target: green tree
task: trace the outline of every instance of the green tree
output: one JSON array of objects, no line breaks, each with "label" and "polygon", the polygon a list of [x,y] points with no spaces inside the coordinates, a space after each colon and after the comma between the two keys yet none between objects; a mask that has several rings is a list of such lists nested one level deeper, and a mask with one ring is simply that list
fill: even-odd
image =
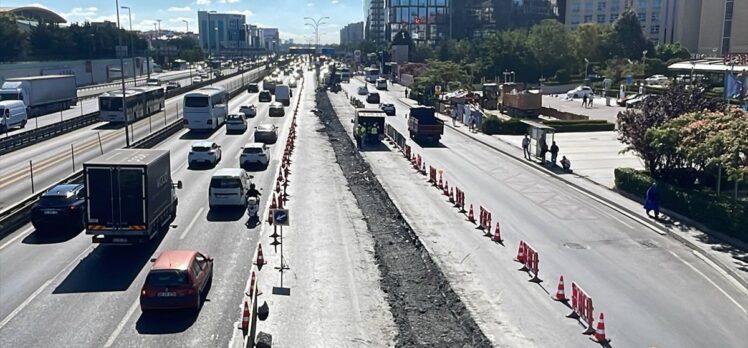
[{"label": "green tree", "polygon": [[573,62],[573,56],[571,47],[572,37],[569,31],[563,24],[556,20],[544,20],[531,28],[528,36],[529,46],[536,60],[540,65],[540,74],[546,76],[553,75],[558,69],[569,67]]},{"label": "green tree", "polygon": [[434,93],[434,87],[438,85],[442,86],[442,90],[446,90],[447,86],[457,83],[463,86],[467,85],[470,81],[471,77],[463,68],[460,64],[450,61],[428,60],[427,63],[428,67],[423,73],[416,78],[411,90],[415,93],[415,97],[420,97],[422,102],[427,103]]},{"label": "green tree", "polygon": [[644,37],[639,19],[637,15],[633,10],[625,11],[614,23],[610,39],[611,45],[610,49],[613,56],[632,59],[642,59],[643,51],[647,50],[650,53],[654,53],[654,47],[652,43]]},{"label": "green tree", "polygon": [[671,62],[671,60],[686,60],[691,58],[691,54],[688,49],[684,47],[679,43],[674,43],[659,44],[655,48],[655,56],[663,62]]},{"label": "green tree", "polygon": [[576,60],[581,66],[586,58],[591,62],[604,62],[611,57],[608,42],[612,32],[611,26],[607,25],[600,25],[592,23],[587,23],[579,26],[572,34],[573,38],[572,44]]},{"label": "green tree", "polygon": [[500,78],[504,71],[514,71],[516,75],[517,80],[533,80],[538,78],[540,74],[537,61],[528,42],[528,36],[527,31],[519,30],[501,32],[488,35],[484,40],[480,48],[481,56],[479,59],[480,65],[483,68],[482,75],[490,79],[495,77]]},{"label": "green tree", "polygon": [[0,61],[11,61],[17,59],[22,56],[26,48],[27,38],[26,34],[18,30],[15,16],[2,15],[0,18]]}]

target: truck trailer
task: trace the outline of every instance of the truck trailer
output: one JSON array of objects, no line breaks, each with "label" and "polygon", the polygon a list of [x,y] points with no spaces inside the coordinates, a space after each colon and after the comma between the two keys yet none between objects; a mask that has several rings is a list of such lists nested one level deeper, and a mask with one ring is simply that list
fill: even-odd
[{"label": "truck trailer", "polygon": [[77,103],[77,87],[76,80],[74,75],[43,75],[38,76],[11,78],[6,79],[0,89],[0,100],[20,100],[24,102],[29,117],[37,116],[69,109],[69,108]]},{"label": "truck trailer", "polygon": [[435,116],[435,111],[434,107],[416,106],[410,109],[408,120],[408,129],[410,138],[418,142],[426,141],[434,143],[438,143],[443,132],[444,126],[444,122]]},{"label": "truck trailer", "polygon": [[501,112],[512,117],[517,117],[534,118],[539,116],[542,108],[542,96],[538,90],[526,90],[524,84],[505,83],[501,87],[501,102],[499,106]]},{"label": "truck trailer", "polygon": [[174,184],[171,177],[170,156],[169,150],[141,149],[117,149],[84,163],[83,167],[87,209],[86,224],[86,233],[92,236],[93,243],[110,244],[138,244],[147,243],[159,232],[165,229],[176,216],[178,201],[175,189],[183,187],[181,181]]}]

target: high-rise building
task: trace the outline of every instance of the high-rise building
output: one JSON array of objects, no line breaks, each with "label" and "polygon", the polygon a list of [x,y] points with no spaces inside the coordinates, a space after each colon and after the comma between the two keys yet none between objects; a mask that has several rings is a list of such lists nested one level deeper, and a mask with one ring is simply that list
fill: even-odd
[{"label": "high-rise building", "polygon": [[665,42],[674,25],[675,0],[565,0],[564,20],[567,27],[573,29],[585,23],[609,24],[616,21],[625,11],[633,10],[637,15],[641,24],[645,37],[656,43]]},{"label": "high-rise building", "polygon": [[[364,36],[366,40],[377,42],[381,42],[386,40],[386,28],[387,18],[385,8],[385,0],[364,0],[364,13],[365,23]],[[443,2],[447,0],[439,0]]]},{"label": "high-rise building", "polygon": [[347,25],[340,30],[340,45],[356,45],[363,41],[364,37],[364,22],[358,22],[356,23],[352,23]]},{"label": "high-rise building", "polygon": [[221,50],[233,50],[245,48],[247,42],[246,38],[245,19],[245,15],[236,14],[216,13],[204,11],[198,11],[198,18],[200,45],[203,50],[211,51],[218,55]]},{"label": "high-rise building", "polygon": [[719,55],[723,56],[729,53],[748,53],[748,1],[744,0],[702,0],[700,8],[700,19],[698,25],[698,46],[696,50],[699,54],[710,55]]},{"label": "high-rise building", "polygon": [[408,30],[415,44],[432,44],[441,40],[450,38],[452,37],[451,26],[451,7],[454,0],[422,1],[392,0],[388,0],[386,9],[387,11],[387,17],[386,36],[388,41],[391,41],[394,35],[402,29]]},{"label": "high-rise building", "polygon": [[464,0],[455,3],[453,8],[454,16],[452,23],[453,38],[478,38],[483,37],[492,32],[509,30],[519,28],[526,28],[536,24],[544,19],[555,18],[554,9],[555,1],[543,0]]},{"label": "high-rise building", "polygon": [[260,28],[261,49],[262,47],[267,51],[275,51],[280,42],[279,32],[277,28]]}]

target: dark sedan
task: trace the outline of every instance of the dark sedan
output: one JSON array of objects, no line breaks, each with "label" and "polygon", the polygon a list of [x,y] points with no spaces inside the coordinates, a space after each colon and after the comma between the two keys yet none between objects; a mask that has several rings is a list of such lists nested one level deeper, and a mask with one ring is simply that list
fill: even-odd
[{"label": "dark sedan", "polygon": [[82,230],[85,226],[85,213],[86,209],[84,196],[85,192],[83,184],[61,184],[52,188],[42,195],[37,203],[32,207],[31,214],[31,221],[36,230],[40,232],[67,230]]}]

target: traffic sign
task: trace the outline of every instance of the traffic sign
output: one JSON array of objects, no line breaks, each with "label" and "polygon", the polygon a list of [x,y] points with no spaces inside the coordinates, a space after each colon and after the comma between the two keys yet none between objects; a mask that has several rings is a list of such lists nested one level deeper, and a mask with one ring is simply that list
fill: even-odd
[{"label": "traffic sign", "polygon": [[272,211],[273,223],[274,225],[287,226],[289,225],[289,210],[287,209],[273,209]]},{"label": "traffic sign", "polygon": [[626,77],[626,84],[628,85],[632,85],[633,83],[633,76],[630,74],[629,73]]}]

